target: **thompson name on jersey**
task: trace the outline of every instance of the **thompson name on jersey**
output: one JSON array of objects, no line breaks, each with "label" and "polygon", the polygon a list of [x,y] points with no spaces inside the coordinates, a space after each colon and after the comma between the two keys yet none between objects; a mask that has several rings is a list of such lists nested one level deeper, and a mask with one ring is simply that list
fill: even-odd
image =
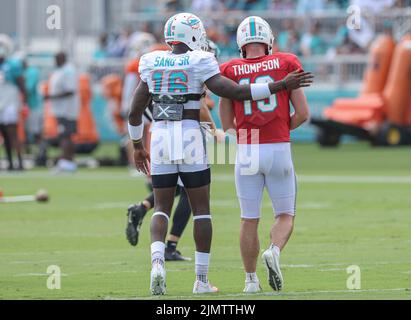
[{"label": "thompson name on jersey", "polygon": [[[267,99],[258,101],[233,101],[233,105],[237,128],[238,144],[244,144],[257,143],[261,144],[283,142],[290,142],[290,100],[291,92],[284,90]],[[264,83],[278,81],[282,80],[291,72],[302,69],[301,63],[295,55],[287,53],[278,52],[271,55],[248,59],[243,58],[235,59],[221,65],[220,69],[222,74],[240,84]],[[251,140],[252,129],[259,130],[259,141]],[[247,129],[247,140],[238,136],[242,129]]]}]

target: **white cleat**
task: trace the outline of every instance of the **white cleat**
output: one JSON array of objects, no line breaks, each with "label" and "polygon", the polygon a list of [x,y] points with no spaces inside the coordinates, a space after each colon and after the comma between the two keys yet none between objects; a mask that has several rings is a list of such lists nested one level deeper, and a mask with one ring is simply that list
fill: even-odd
[{"label": "white cleat", "polygon": [[279,258],[271,249],[267,249],[262,255],[263,264],[266,266],[268,274],[268,278],[269,284],[272,288],[274,291],[278,291],[282,290],[283,284],[283,278],[281,273],[279,261]]},{"label": "white cleat", "polygon": [[210,284],[209,282],[205,283],[201,281],[197,280],[194,282],[193,294],[203,294],[212,293],[216,293],[218,292],[218,288],[215,287]]},{"label": "white cleat", "polygon": [[256,281],[252,281],[248,280],[246,281],[245,282],[245,287],[243,291],[245,293],[257,293],[262,291],[262,289],[258,280]]},{"label": "white cleat", "polygon": [[160,264],[156,263],[152,268],[151,273],[151,277],[150,290],[153,296],[154,295],[164,295],[166,292],[166,273],[164,267]]}]

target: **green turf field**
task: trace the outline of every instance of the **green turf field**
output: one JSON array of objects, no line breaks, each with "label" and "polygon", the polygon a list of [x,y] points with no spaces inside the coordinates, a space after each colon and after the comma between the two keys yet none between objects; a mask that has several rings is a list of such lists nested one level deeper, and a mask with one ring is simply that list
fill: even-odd
[{"label": "green turf field", "polygon": [[[264,294],[249,296],[242,295],[244,277],[239,250],[239,209],[235,195],[232,167],[215,166],[213,170],[212,207],[214,230],[210,279],[222,291],[212,298],[226,299],[411,299],[411,148],[395,149],[376,149],[363,144],[350,144],[334,150],[323,150],[314,145],[294,145],[294,161],[299,178],[298,209],[295,232],[282,256],[285,289],[279,296],[270,291],[263,267],[259,264],[258,274],[262,282]],[[51,200],[49,204],[26,203],[20,204],[0,204],[0,299],[153,299],[149,293],[149,218],[144,223],[138,248],[130,247],[124,236],[127,206],[146,194],[143,178],[131,178],[127,169],[84,169],[74,175],[55,176],[46,171],[33,171],[13,175],[0,173],[0,186],[7,195],[32,194],[41,187],[50,191]],[[193,298],[191,292],[194,279],[194,262],[167,263],[168,294],[163,298]],[[268,231],[273,218],[268,200],[265,196],[263,218],[260,229],[262,249],[268,245]],[[58,265],[62,271],[61,290],[49,290],[46,286],[47,277],[46,270],[49,265]],[[359,265],[361,272],[361,290],[348,290],[346,284],[348,275],[345,269],[351,265]],[[179,247],[184,255],[194,257],[191,221]]]}]

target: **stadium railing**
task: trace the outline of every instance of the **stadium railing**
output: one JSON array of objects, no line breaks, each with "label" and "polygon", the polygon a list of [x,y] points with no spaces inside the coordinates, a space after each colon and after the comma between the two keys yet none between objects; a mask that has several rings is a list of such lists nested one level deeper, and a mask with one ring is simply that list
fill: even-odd
[{"label": "stadium railing", "polygon": [[[337,55],[332,57],[316,56],[301,58],[302,63],[305,69],[312,71],[315,73],[317,84],[332,84],[336,86],[343,86],[349,83],[356,83],[361,82],[367,63],[367,55]],[[105,59],[78,66],[80,69],[88,72],[92,75],[93,79],[97,81],[106,75],[112,73],[123,74],[126,61],[125,59]]]}]

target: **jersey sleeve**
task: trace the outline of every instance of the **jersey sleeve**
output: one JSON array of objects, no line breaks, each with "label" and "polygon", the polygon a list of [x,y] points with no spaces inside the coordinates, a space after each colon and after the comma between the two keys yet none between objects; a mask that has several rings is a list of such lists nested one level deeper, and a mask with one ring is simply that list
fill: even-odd
[{"label": "jersey sleeve", "polygon": [[287,58],[287,59],[289,63],[288,67],[288,71],[291,72],[298,70],[303,70],[302,64],[301,63],[297,56],[293,55],[294,54],[289,54]]},{"label": "jersey sleeve", "polygon": [[220,66],[220,72],[223,76],[228,77],[227,74],[228,63],[226,63],[228,62],[224,63],[221,65]]},{"label": "jersey sleeve", "polygon": [[149,61],[149,57],[148,55],[144,55],[140,58],[138,66],[138,70],[141,80],[146,83],[149,81],[150,75]]},{"label": "jersey sleeve", "polygon": [[204,82],[211,78],[212,77],[218,74],[220,74],[220,68],[216,59],[213,54],[209,53],[205,53],[201,58],[199,62],[196,67],[197,78]]}]

